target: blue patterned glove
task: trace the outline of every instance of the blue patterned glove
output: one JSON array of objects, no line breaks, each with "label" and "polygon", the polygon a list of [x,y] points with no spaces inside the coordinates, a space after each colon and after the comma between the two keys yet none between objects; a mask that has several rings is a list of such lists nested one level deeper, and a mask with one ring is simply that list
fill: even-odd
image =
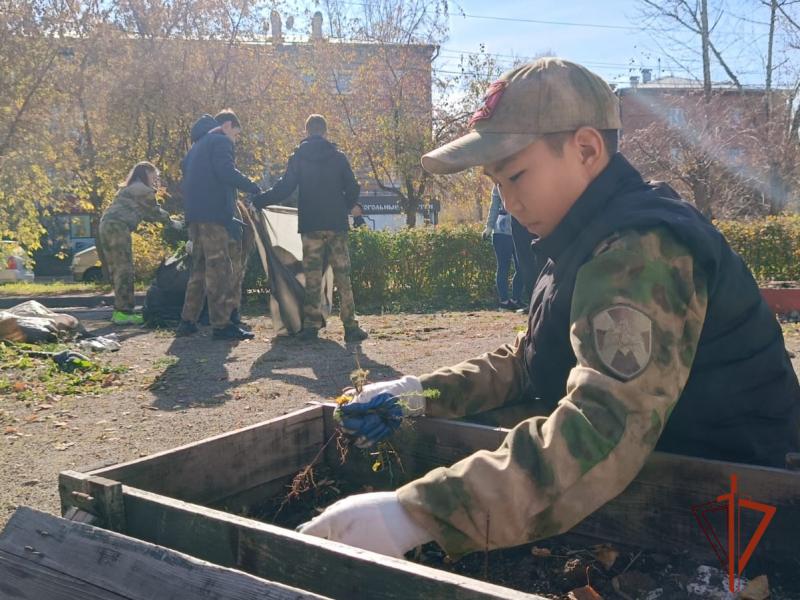
[{"label": "blue patterned glove", "polygon": [[356,438],[356,446],[363,448],[371,446],[393,434],[401,425],[404,414],[397,397],[388,392],[385,392],[377,395],[365,403],[355,402],[350,402],[339,407],[339,411],[343,430]]}]

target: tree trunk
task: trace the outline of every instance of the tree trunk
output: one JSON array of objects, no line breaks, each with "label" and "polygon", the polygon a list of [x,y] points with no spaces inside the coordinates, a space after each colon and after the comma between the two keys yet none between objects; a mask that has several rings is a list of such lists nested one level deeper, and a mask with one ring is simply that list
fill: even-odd
[{"label": "tree trunk", "polygon": [[700,164],[694,171],[692,179],[691,186],[694,197],[694,201],[697,209],[705,216],[710,219],[714,218],[711,201],[709,185],[710,169],[710,165],[706,164]]},{"label": "tree trunk", "polygon": [[406,223],[407,227],[412,228],[416,226],[417,213],[417,209],[419,205],[419,200],[414,197],[408,197],[405,203]]},{"label": "tree trunk", "polygon": [[416,227],[417,211],[421,203],[421,198],[424,191],[424,182],[418,189],[414,187],[414,183],[412,179],[406,178],[404,186],[406,191],[405,198],[401,197],[401,205],[406,215],[406,223],[407,227],[411,228]]}]

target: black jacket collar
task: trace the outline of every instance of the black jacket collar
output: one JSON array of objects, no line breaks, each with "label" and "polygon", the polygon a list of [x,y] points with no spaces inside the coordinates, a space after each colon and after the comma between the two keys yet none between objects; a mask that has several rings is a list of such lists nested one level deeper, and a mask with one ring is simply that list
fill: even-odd
[{"label": "black jacket collar", "polygon": [[610,160],[608,165],[587,187],[552,233],[545,238],[540,238],[533,241],[533,248],[537,255],[555,260],[577,237],[594,218],[599,214],[613,196],[632,190],[645,185],[641,175],[620,153],[616,153]]}]

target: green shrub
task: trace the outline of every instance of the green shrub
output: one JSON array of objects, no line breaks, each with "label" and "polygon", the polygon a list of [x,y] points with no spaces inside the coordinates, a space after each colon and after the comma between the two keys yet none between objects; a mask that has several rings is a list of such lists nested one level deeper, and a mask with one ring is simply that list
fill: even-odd
[{"label": "green shrub", "polygon": [[[456,226],[426,227],[393,231],[374,231],[362,228],[350,232],[350,248],[354,296],[358,312],[394,310],[459,309],[490,306],[497,300],[494,285],[495,259],[491,244],[482,240],[480,226]],[[759,281],[778,280],[800,280],[800,216],[781,216],[749,221],[720,221],[716,223],[731,245],[743,258]],[[259,258],[254,254],[250,259],[244,287],[249,290],[266,290],[267,286]]]},{"label": "green shrub", "polygon": [[429,227],[409,229],[392,232],[361,229],[350,232],[350,245],[354,296],[358,310],[453,308],[464,308],[487,305],[495,299],[494,282],[495,260],[491,245],[481,239],[481,228],[477,226],[443,227],[434,229]]},{"label": "green shrub", "polygon": [[800,280],[800,215],[788,215],[786,216],[772,216],[762,219],[743,221],[717,221],[716,225],[725,236],[733,249],[742,256],[758,281],[789,280],[793,281]]},{"label": "green shrub", "polygon": [[[360,228],[350,232],[351,275],[357,311],[364,312],[387,310],[422,310],[436,308],[465,308],[485,306],[495,301],[494,281],[495,261],[491,244],[481,239],[482,228],[477,226],[402,229],[398,231],[376,231]],[[265,288],[264,273],[256,254],[250,257],[245,280],[245,289],[254,291]]]}]

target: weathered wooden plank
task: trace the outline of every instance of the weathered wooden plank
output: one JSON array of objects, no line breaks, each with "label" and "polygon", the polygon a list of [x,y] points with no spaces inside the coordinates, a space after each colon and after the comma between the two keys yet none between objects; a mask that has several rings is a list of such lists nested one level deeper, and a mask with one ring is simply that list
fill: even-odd
[{"label": "weathered wooden plank", "polygon": [[[758,546],[756,555],[780,562],[794,559],[799,548],[796,532],[800,531],[800,472],[718,461],[654,452],[635,479],[624,492],[578,525],[571,531],[604,540],[667,552],[687,551],[699,559],[716,561],[716,556],[692,513],[692,507],[710,502],[729,491],[731,474],[737,474],[739,491],[754,500],[776,506],[776,515]],[[413,429],[401,432],[393,443],[406,470],[403,481],[418,477],[436,466],[447,465],[480,449],[496,449],[509,430],[449,420],[423,418],[416,420]],[[342,469],[348,479],[378,487],[386,486],[387,482],[371,472],[367,463],[354,455],[341,467],[333,454],[326,453],[326,459],[331,466]],[[335,425],[331,417],[334,405],[325,404],[326,437],[332,433]],[[721,520],[717,535],[726,535]]]},{"label": "weathered wooden plank", "polygon": [[[20,508],[14,514],[0,537],[0,557],[6,556],[11,570],[16,573],[13,584],[0,582],[0,597],[25,598],[40,600],[61,597],[111,599],[125,598],[130,600],[220,598],[239,600],[257,598],[265,600],[326,600],[322,596],[261,579],[197,559],[142,541],[80,523],[75,523],[27,508]],[[18,572],[20,568],[49,585],[48,594],[33,594],[39,587],[31,587],[23,581],[25,575]],[[4,584],[29,594],[2,596]],[[55,592],[62,589],[72,593],[58,597]]]},{"label": "weathered wooden plank", "polygon": [[340,599],[367,598],[371,600],[416,600],[420,598],[435,598],[439,600],[545,600],[540,597],[519,592],[402,560],[387,557],[326,540],[299,534],[289,530],[124,486],[123,491],[129,534],[219,564],[236,568],[255,575]]},{"label": "weathered wooden plank", "polygon": [[0,599],[9,600],[130,600],[130,598],[119,595],[88,583],[80,579],[62,572],[44,567],[32,561],[7,553],[0,549]]},{"label": "weathered wooden plank", "polygon": [[114,531],[124,531],[125,527],[124,509],[121,484],[103,477],[89,475],[72,471],[65,471],[59,474],[59,491],[63,517],[73,513],[77,509],[95,518],[92,524],[98,524]]},{"label": "weathered wooden plank", "polygon": [[126,463],[93,471],[92,475],[100,476],[142,489],[193,502],[211,504],[257,486],[293,473],[312,460],[319,450],[323,441],[322,409],[318,406],[312,406],[278,418]]}]

